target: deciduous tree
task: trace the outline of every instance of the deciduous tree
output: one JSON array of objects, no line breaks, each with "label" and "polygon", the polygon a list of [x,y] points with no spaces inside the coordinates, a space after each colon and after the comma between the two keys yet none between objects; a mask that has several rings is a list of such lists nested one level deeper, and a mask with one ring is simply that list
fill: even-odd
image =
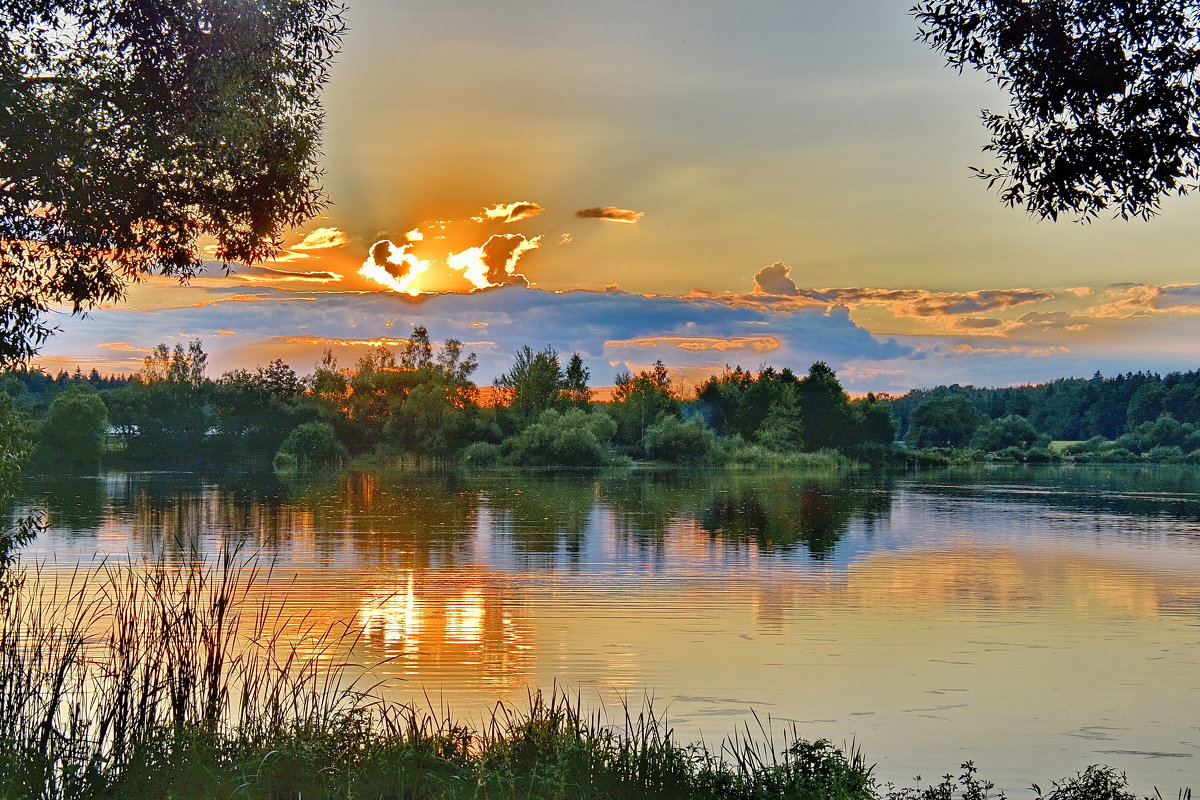
[{"label": "deciduous tree", "polygon": [[981,112],[992,141],[983,149],[997,154],[1000,167],[976,170],[1010,206],[1022,206],[1034,215],[1053,219],[1062,214],[1083,220],[1109,210],[1122,217],[1148,217],[1156,213],[1164,196],[1185,193],[1195,187],[1200,170],[1200,82],[1196,81],[1200,58],[1200,7],[1191,0],[922,0],[911,9],[919,24],[919,38],[945,55],[950,67],[981,69],[1011,97],[1007,113]]},{"label": "deciduous tree", "polygon": [[27,360],[52,331],[44,316],[52,305],[65,304],[77,312],[121,298],[128,283],[152,272],[187,279],[202,269],[204,244],[212,241],[218,261],[254,263],[276,252],[282,233],[314,215],[323,205],[317,162],[322,121],[319,95],[344,29],[341,6],[331,0],[192,0],[188,2],[145,2],[133,0],[0,0],[0,365]]}]

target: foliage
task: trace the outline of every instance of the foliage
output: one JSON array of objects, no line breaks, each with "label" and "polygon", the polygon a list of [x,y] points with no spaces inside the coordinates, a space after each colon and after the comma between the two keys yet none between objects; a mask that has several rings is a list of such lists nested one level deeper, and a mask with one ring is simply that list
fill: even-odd
[{"label": "foliage", "polygon": [[38,427],[37,446],[32,461],[38,468],[62,471],[88,471],[98,468],[105,447],[109,422],[107,409],[99,394],[88,385],[80,385],[71,388],[54,399]]},{"label": "foliage", "polygon": [[[12,502],[22,467],[32,450],[32,445],[27,424],[7,394],[0,393],[0,512],[7,512]],[[0,595],[5,591],[5,574],[13,562],[15,549],[33,540],[37,534],[41,520],[36,517],[26,517],[15,521],[11,526],[0,527]]]},{"label": "foliage", "polygon": [[212,426],[208,401],[213,385],[205,375],[207,356],[199,340],[194,340],[186,350],[179,343],[172,349],[161,343],[146,357],[137,381],[102,395],[113,427],[124,442],[125,458],[146,463],[167,460],[191,460],[205,453],[207,437]]},{"label": "foliage", "polygon": [[590,407],[590,390],[588,384],[590,377],[590,372],[583,364],[582,358],[579,353],[573,353],[563,373],[562,393],[565,401],[573,405],[586,409]]},{"label": "foliage", "polygon": [[147,5],[126,0],[0,0],[0,105],[5,111],[0,173],[0,365],[26,360],[51,331],[43,319],[51,305],[65,304],[77,311],[122,297],[127,282],[151,272],[188,279],[202,268],[201,238],[214,238],[222,262],[254,263],[276,252],[282,235],[323,208],[317,163],[322,117],[318,96],[344,29],[340,7],[329,0],[209,0]]},{"label": "foliage", "polygon": [[678,416],[681,412],[681,404],[673,389],[668,367],[659,359],[649,370],[639,371],[636,375],[624,370],[617,374],[612,399],[607,410],[617,425],[615,440],[629,452],[637,451],[649,426],[654,424],[662,415]]},{"label": "foliage", "polygon": [[835,447],[848,439],[853,423],[848,398],[834,372],[825,362],[816,362],[811,366],[808,374],[798,383],[798,399],[801,415],[804,421],[803,448],[809,451]]},{"label": "foliage", "polygon": [[[1127,789],[1128,783],[1126,775],[1108,766],[1093,765],[1074,776],[1060,781],[1053,781],[1049,792],[1044,792],[1036,783],[1032,786],[1039,800],[1135,800],[1136,796]],[[1189,791],[1180,793],[1180,797],[1191,796]]]},{"label": "foliage", "polygon": [[993,452],[1009,448],[1028,448],[1036,443],[1046,444],[1050,439],[1038,434],[1028,420],[1020,415],[1012,414],[996,420],[985,420],[972,435],[970,442],[971,447],[987,452]]},{"label": "foliage", "polygon": [[851,404],[851,428],[847,436],[850,451],[855,454],[868,453],[882,454],[890,452],[896,438],[897,426],[889,404],[871,392],[866,397]]},{"label": "foliage", "polygon": [[[835,448],[854,453],[867,453],[873,461],[889,461],[896,432],[890,406],[873,395],[852,403],[831,368],[823,362],[815,362],[802,380],[787,368],[778,371],[766,366],[756,375],[740,368],[729,369],[704,381],[697,390],[696,407],[718,434],[739,437],[745,442],[756,442],[767,451],[784,453],[797,450],[812,451]],[[752,453],[743,444],[738,446],[744,454]]]},{"label": "foliage", "polygon": [[[958,800],[1003,800],[1004,796],[1003,792],[996,791],[993,783],[977,777],[977,768],[969,761],[961,765],[961,775],[957,778],[951,774],[946,774],[940,783],[923,787],[905,787],[897,788],[889,785],[884,796],[885,800]],[[1118,800],[1118,798],[1108,798],[1096,797],[1095,800]]]},{"label": "foliage", "polygon": [[476,441],[470,444],[458,453],[458,462],[464,466],[474,468],[486,468],[500,466],[503,462],[503,450],[500,445],[489,442]]},{"label": "foliage", "polygon": [[578,353],[573,353],[565,369],[560,362],[559,353],[550,347],[537,352],[525,345],[515,354],[513,367],[495,380],[494,385],[500,392],[503,410],[501,425],[509,433],[535,421],[543,411],[550,408],[563,409],[572,406],[586,410],[590,407],[588,382],[590,375]]},{"label": "foliage", "polygon": [[1075,378],[1060,379],[1045,384],[1005,388],[979,388],[957,384],[913,391],[891,402],[892,409],[905,434],[912,410],[927,399],[955,395],[963,396],[980,412],[993,419],[1015,414],[1025,417],[1038,432],[1054,440],[1078,441],[1098,436],[1113,440],[1147,421],[1153,421],[1166,411],[1182,423],[1200,423],[1200,370],[1161,376],[1150,373],[1129,373],[1108,378],[1097,373],[1089,379]]},{"label": "foliage", "polygon": [[450,338],[435,348],[424,326],[416,326],[398,356],[386,347],[376,348],[359,359],[353,370],[342,373],[329,353],[313,377],[314,394],[322,417],[335,426],[351,453],[364,453],[382,445],[424,455],[448,455],[471,440],[489,435],[481,426],[474,401],[476,388],[469,378],[478,367],[475,354],[464,354],[462,342]]},{"label": "foliage", "polygon": [[982,417],[965,398],[959,395],[953,395],[946,397],[931,398],[915,408],[911,415],[905,441],[917,448],[937,446],[963,447],[971,440],[982,422]]},{"label": "foliage", "polygon": [[544,466],[593,467],[606,465],[613,460],[611,442],[617,426],[607,414],[600,412],[586,412],[577,408],[571,408],[562,413],[552,408],[542,412],[536,421],[502,443],[508,462],[518,466]]},{"label": "foliage", "polygon": [[707,465],[710,456],[716,445],[715,437],[710,429],[698,418],[683,420],[674,416],[663,414],[647,429],[642,441],[642,446],[646,456],[651,459],[696,466]]},{"label": "foliage", "polygon": [[223,375],[207,388],[203,396],[208,424],[206,431],[206,448],[217,453],[234,453],[251,456],[270,456],[276,453],[288,432],[315,415],[310,405],[305,403],[303,395],[307,384],[282,360],[276,359],[266,366],[258,366],[254,372],[234,370]]},{"label": "foliage", "polygon": [[298,466],[302,468],[337,462],[345,458],[347,450],[338,439],[332,426],[323,422],[308,422],[294,428],[283,441],[276,457],[277,466]]},{"label": "foliage", "polygon": [[138,377],[142,382],[147,384],[165,381],[185,384],[197,389],[204,383],[207,358],[200,340],[192,340],[185,351],[182,343],[176,343],[173,349],[168,349],[166,344],[160,342],[143,361],[143,368]]},{"label": "foliage", "polygon": [[790,451],[784,452],[774,450],[757,443],[747,442],[737,435],[719,441],[712,457],[714,461],[728,469],[741,470],[754,470],[796,468],[838,469],[848,466],[850,462],[845,456],[833,450],[822,450],[811,452]]},{"label": "foliage", "polygon": [[1200,143],[1195,134],[1200,114],[1200,86],[1195,79],[1200,60],[1200,19],[1194,4],[1172,0],[1130,3],[1105,0],[1074,0],[1070,2],[1025,2],[1013,0],[921,0],[911,9],[919,24],[919,38],[946,56],[948,65],[960,70],[967,66],[986,72],[1011,98],[1006,115],[985,111],[981,116],[992,137],[985,150],[997,154],[1002,166],[975,172],[998,189],[1003,202],[1051,220],[1062,214],[1086,220],[1110,209],[1123,218],[1153,216],[1165,195],[1186,193],[1200,176]]}]

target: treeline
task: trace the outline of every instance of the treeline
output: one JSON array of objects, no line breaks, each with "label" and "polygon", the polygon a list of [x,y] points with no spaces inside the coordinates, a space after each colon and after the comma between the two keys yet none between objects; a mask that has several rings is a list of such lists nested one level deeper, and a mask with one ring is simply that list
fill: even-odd
[{"label": "treeline", "polygon": [[[956,451],[953,457],[965,461],[988,453],[1023,461],[1044,461],[1067,457],[1079,461],[1185,463],[1200,463],[1200,371],[1162,375],[1140,372],[1106,378],[1097,373],[1090,379],[1061,379],[1043,385],[985,389],[957,384],[910,392],[890,403],[904,442],[915,449]],[[1068,442],[1052,453],[1047,447],[1052,440]]]},{"label": "treeline", "polygon": [[410,458],[484,466],[599,466],[644,459],[693,465],[776,466],[844,463],[849,459],[882,460],[893,445],[895,430],[887,404],[872,397],[852,402],[827,364],[817,363],[804,376],[767,367],[757,374],[730,368],[701,385],[693,398],[682,398],[661,361],[645,371],[618,373],[611,398],[595,403],[589,373],[578,353],[564,359],[552,348],[536,351],[526,346],[516,353],[512,368],[485,388],[472,382],[478,359],[454,339],[435,345],[424,327],[416,327],[402,348],[374,348],[350,367],[341,367],[330,351],[309,375],[301,375],[282,361],[209,379],[203,343],[157,347],[146,359],[138,376],[90,381],[86,376],[49,377],[34,371],[6,373],[0,380],[5,413],[19,418],[33,441],[34,465],[49,470],[91,470],[101,463],[184,466],[241,458],[272,461],[282,470],[355,457]]},{"label": "treeline", "polygon": [[955,384],[913,391],[893,401],[892,408],[903,437],[907,432],[912,412],[926,400],[955,396],[964,398],[975,411],[993,420],[1016,414],[1025,418],[1037,432],[1054,440],[1079,441],[1098,436],[1113,440],[1145,423],[1155,421],[1165,412],[1181,423],[1200,424],[1200,370],[1163,375],[1141,372],[1106,378],[1097,372],[1091,379],[1076,378],[1060,379],[1042,385],[1001,388],[979,388]]}]

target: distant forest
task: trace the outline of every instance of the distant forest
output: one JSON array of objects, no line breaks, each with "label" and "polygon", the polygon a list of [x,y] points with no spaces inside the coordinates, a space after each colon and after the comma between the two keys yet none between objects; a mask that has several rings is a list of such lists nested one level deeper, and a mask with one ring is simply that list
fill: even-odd
[{"label": "distant forest", "polygon": [[893,401],[892,406],[902,436],[907,432],[910,415],[914,409],[929,399],[956,396],[964,397],[974,409],[992,419],[1015,415],[1025,417],[1037,431],[1053,440],[1083,440],[1098,436],[1113,439],[1132,431],[1142,424],[1155,421],[1164,413],[1170,414],[1180,423],[1200,424],[1200,371],[1170,373],[1165,376],[1145,372],[1129,373],[1106,378],[1097,372],[1090,379],[1066,378],[1040,385],[1005,388],[979,388],[955,384],[914,390]]},{"label": "distant forest", "polygon": [[477,466],[593,467],[641,461],[725,467],[835,466],[853,463],[929,465],[988,460],[1200,463],[1200,372],[1063,379],[1037,386],[991,389],[952,385],[913,391],[899,398],[849,398],[831,367],[819,361],[801,376],[786,368],[726,369],[683,396],[662,361],[641,372],[619,371],[610,395],[598,403],[579,354],[564,358],[551,348],[518,350],[511,369],[484,388],[471,381],[478,361],[454,339],[435,346],[424,327],[416,327],[404,347],[374,348],[350,366],[341,366],[330,351],[311,373],[302,376],[282,361],[209,378],[202,342],[156,347],[136,375],[103,376],[96,372],[50,375],[34,369],[0,373],[0,426],[25,439],[35,467],[53,471],[92,470],[101,463],[195,467],[243,459],[270,462],[283,471],[354,459],[388,463],[406,461]]}]

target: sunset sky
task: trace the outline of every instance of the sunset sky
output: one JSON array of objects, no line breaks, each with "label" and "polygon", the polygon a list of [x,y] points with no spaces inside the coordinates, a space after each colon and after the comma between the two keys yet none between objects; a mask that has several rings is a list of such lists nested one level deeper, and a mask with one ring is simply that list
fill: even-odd
[{"label": "sunset sky", "polygon": [[753,4],[690,0],[395,3],[351,0],[344,48],[327,91],[326,183],[332,206],[293,235],[276,263],[208,275],[185,287],[157,279],[133,288],[126,303],[79,319],[63,316],[40,361],[48,369],[136,370],[153,345],[203,338],[213,375],[280,357],[307,373],[328,346],[347,367],[372,343],[398,339],[422,323],[435,339],[461,338],[479,355],[481,383],[504,371],[520,344],[581,352],[600,386],[621,366],[644,367],[659,357],[689,382],[727,364],[807,367],[814,359],[830,362],[851,392],[888,391],[952,382],[1003,385],[1100,372],[1192,370],[1200,336],[1200,197],[1171,200],[1151,222],[1042,223],[1003,205],[967,167],[989,165],[979,110],[1004,108],[1005,99],[978,74],[956,74],[918,42],[905,2],[877,0],[762,0]]}]

